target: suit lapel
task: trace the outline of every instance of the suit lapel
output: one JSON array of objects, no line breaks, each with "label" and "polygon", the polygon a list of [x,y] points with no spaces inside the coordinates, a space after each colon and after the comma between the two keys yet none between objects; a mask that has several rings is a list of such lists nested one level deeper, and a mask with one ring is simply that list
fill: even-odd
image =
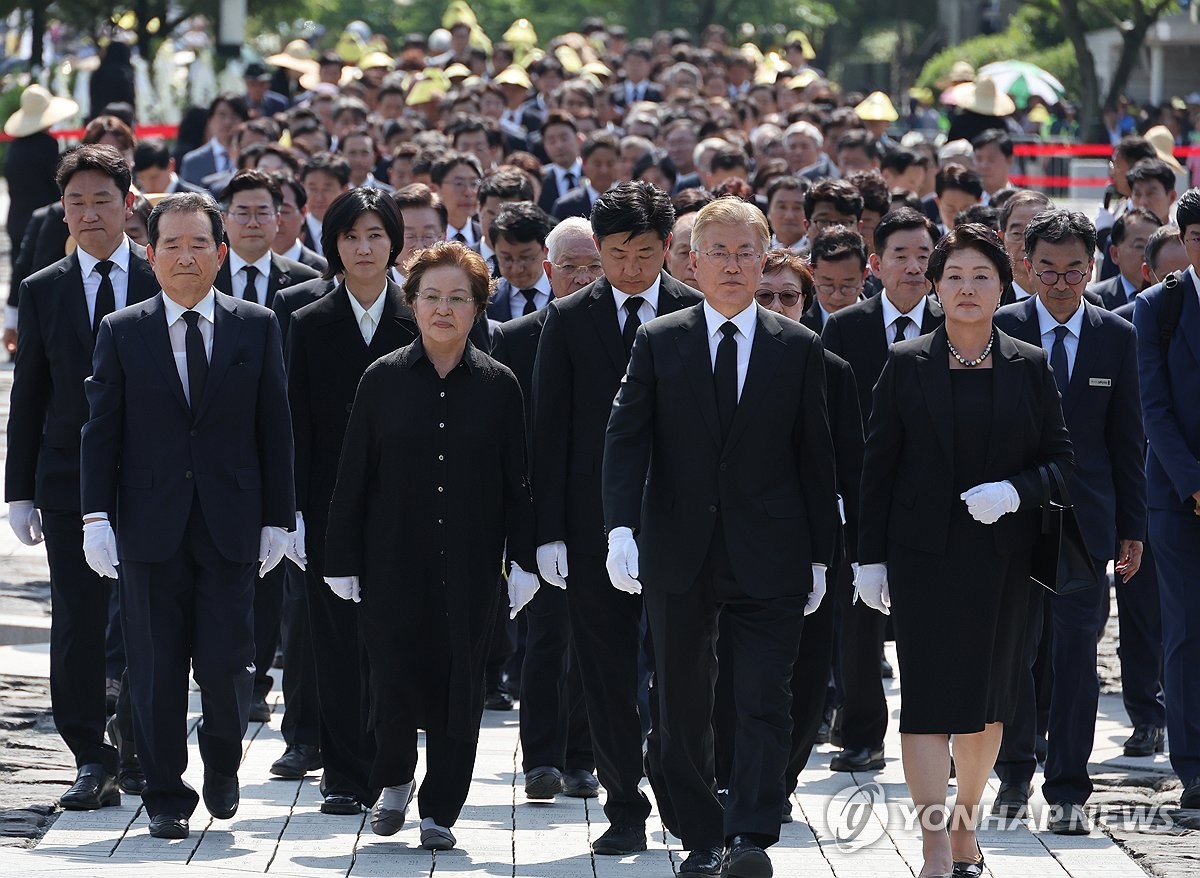
[{"label": "suit lapel", "polygon": [[220,266],[215,280],[214,281],[214,286],[218,291],[233,297],[233,290],[231,268],[230,264],[231,260],[231,254],[227,254],[225,259]]},{"label": "suit lapel", "polygon": [[265,304],[268,308],[272,307],[274,297],[277,291],[293,284],[290,275],[279,256],[272,252],[270,256],[271,268],[267,289]]},{"label": "suit lapel", "polygon": [[783,344],[778,337],[783,331],[777,317],[761,308],[757,308],[757,326],[749,360],[746,377],[734,415],[726,445],[726,449],[732,449],[743,434],[770,387],[783,353]]},{"label": "suit lapel", "polygon": [[[993,352],[992,425],[1017,423],[1015,417],[1020,396],[1024,389],[1021,385],[1020,376],[1015,364],[1023,359],[1010,338],[1000,333],[997,337]],[[986,466],[990,468],[1001,445],[1009,441],[1006,430],[991,429],[987,441]]]},{"label": "suit lapel", "polygon": [[1080,400],[1089,379],[1093,373],[1098,353],[1099,340],[1097,337],[1101,321],[1094,305],[1085,302],[1083,320],[1074,365],[1062,403],[1064,417],[1068,417]]},{"label": "suit lapel", "polygon": [[618,374],[624,375],[628,364],[628,355],[625,350],[617,317],[611,284],[606,278],[602,277],[595,282],[589,295],[590,300],[588,310],[602,346],[606,351]]},{"label": "suit lapel", "polygon": [[186,412],[189,408],[177,368],[169,337],[162,295],[157,295],[144,303],[137,324],[153,361],[167,384],[173,389],[173,394]]},{"label": "suit lapel", "polygon": [[722,446],[718,412],[716,405],[713,370],[710,354],[706,323],[702,306],[694,306],[686,323],[676,337],[677,348],[684,364],[684,371],[692,388],[703,419],[717,448]]},{"label": "suit lapel", "polygon": [[72,253],[64,270],[65,305],[69,312],[71,322],[86,351],[92,351],[96,345],[88,312],[86,297],[84,290],[82,272],[77,253]]},{"label": "suit lapel", "polygon": [[939,327],[922,340],[923,346],[922,356],[917,359],[919,381],[936,437],[947,460],[953,459],[953,407],[949,373],[949,353],[944,330]]},{"label": "suit lapel", "polygon": [[243,323],[243,317],[237,312],[240,306],[238,300],[217,295],[214,304],[214,330],[212,350],[204,392],[198,406],[194,408],[193,422],[197,422],[203,417],[232,361]]},{"label": "suit lapel", "polygon": [[[386,298],[379,326],[366,350],[372,362],[377,359],[409,343],[409,335],[416,336],[417,332],[412,311],[404,304],[401,289],[397,284],[389,280],[384,294]],[[482,320],[486,328],[486,315]],[[362,333],[358,333],[360,342]]]},{"label": "suit lapel", "polygon": [[1184,304],[1180,318],[1179,326],[1175,334],[1175,338],[1182,336],[1190,349],[1196,362],[1200,364],[1200,303],[1197,298],[1197,292],[1192,283],[1190,272],[1184,272],[1183,279]]},{"label": "suit lapel", "polygon": [[921,334],[927,334],[931,332],[936,328],[944,323],[944,313],[939,303],[931,297],[926,297],[926,302],[921,324]]}]

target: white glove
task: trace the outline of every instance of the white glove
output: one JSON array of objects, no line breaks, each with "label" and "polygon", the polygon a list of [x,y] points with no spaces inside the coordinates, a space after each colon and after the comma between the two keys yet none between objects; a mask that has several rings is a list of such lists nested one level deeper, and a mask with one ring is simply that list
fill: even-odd
[{"label": "white glove", "polygon": [[536,558],[539,576],[549,584],[565,590],[568,571],[567,552],[565,542],[558,541],[539,546],[536,551]]},{"label": "white glove", "polygon": [[827,588],[826,581],[826,566],[813,564],[812,569],[812,589],[806,603],[804,611],[805,616],[812,614],[818,609],[826,593]]},{"label": "white glove", "polygon": [[643,586],[638,582],[639,568],[639,557],[638,548],[631,529],[627,527],[618,527],[609,532],[606,568],[613,586],[619,590],[634,595],[641,594]]},{"label": "white glove", "polygon": [[12,501],[9,505],[8,515],[11,527],[21,543],[28,546],[36,545],[44,539],[42,529],[40,515],[35,507],[34,501],[23,500],[21,501]]},{"label": "white glove", "polygon": [[259,554],[260,566],[259,577],[262,578],[282,561],[290,547],[290,536],[284,528],[267,526],[262,528],[260,535],[260,550]]},{"label": "white glove", "polygon": [[349,576],[347,577],[324,577],[325,582],[333,593],[343,600],[349,600],[357,603],[361,602],[361,594],[358,576]]},{"label": "white glove", "polygon": [[970,515],[978,522],[989,525],[994,523],[1005,514],[1014,512],[1019,508],[1020,498],[1015,488],[1009,480],[978,485],[960,495],[967,505]]},{"label": "white glove", "polygon": [[302,571],[306,569],[305,526],[302,513],[297,510],[295,530],[289,534],[289,544],[285,556],[292,561]]},{"label": "white glove", "polygon": [[108,520],[97,520],[83,525],[83,546],[85,558],[90,568],[100,576],[116,579],[118,575],[116,568],[119,564],[115,534]]},{"label": "white glove", "polygon": [[540,587],[540,583],[536,575],[523,570],[516,562],[512,562],[510,571],[507,578],[507,583],[510,611],[510,620],[515,619],[517,615],[533,598]]},{"label": "white glove", "polygon": [[867,606],[885,615],[890,615],[890,591],[887,579],[887,565],[883,562],[863,565],[853,564],[854,576],[854,592],[852,604],[860,600]]}]

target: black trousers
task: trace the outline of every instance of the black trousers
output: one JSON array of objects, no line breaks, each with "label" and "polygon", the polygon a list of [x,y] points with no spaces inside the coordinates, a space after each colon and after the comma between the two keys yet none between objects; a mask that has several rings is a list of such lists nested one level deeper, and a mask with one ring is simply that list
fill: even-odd
[{"label": "black trousers", "polygon": [[203,715],[197,729],[200,754],[206,768],[227,776],[236,776],[242,753],[242,739],[247,726],[254,673],[253,611],[256,564],[238,564],[223,557],[214,544],[198,501],[194,503],[182,542],[172,558],[158,563],[122,561],[121,605],[136,735],[147,786],[142,798],[150,817],[165,813],[191,816],[199,800],[195,790],[181,778],[187,765],[188,663],[200,690]]},{"label": "black trousers", "polygon": [[254,701],[264,700],[271,690],[274,680],[270,673],[279,647],[285,570],[289,563],[285,559],[263,578],[256,577],[254,602],[255,676],[253,690]]},{"label": "black trousers", "polygon": [[564,590],[543,583],[535,596],[525,609],[526,639],[521,684],[520,734],[524,772],[542,766],[551,766],[560,770],[577,769],[592,771],[594,766],[588,722],[578,664],[572,654],[567,597]]},{"label": "black trousers", "polygon": [[370,773],[375,751],[374,739],[367,726],[369,707],[369,666],[360,640],[357,605],[333,594],[312,564],[305,573],[309,619],[319,716],[319,738],[324,768],[320,788],[324,795],[335,793],[353,796],[365,805],[373,804],[379,792],[370,785]]},{"label": "black trousers", "polygon": [[283,737],[288,747],[300,745],[320,746],[319,720],[313,651],[309,620],[304,572],[290,562],[284,561],[286,566],[282,607],[281,635],[284,664],[282,675],[282,686],[286,707],[280,726]]},{"label": "black trousers", "polygon": [[844,749],[881,748],[888,725],[888,712],[881,672],[881,658],[887,617],[859,602],[852,604],[853,588],[836,591],[836,614],[838,661],[843,699],[840,710],[841,739]]},{"label": "black trousers", "polygon": [[[472,779],[478,742],[449,737],[442,729],[425,732],[426,772],[416,795],[421,818],[432,818],[437,825],[448,828],[454,825],[466,800]],[[375,727],[377,754],[372,779],[381,786],[397,786],[414,779],[418,760],[418,732],[416,728],[382,724]]]},{"label": "black trousers", "polygon": [[1143,545],[1143,554],[1140,569],[1128,583],[1117,581],[1115,589],[1118,610],[1119,638],[1118,656],[1120,660],[1123,702],[1131,724],[1165,727],[1166,713],[1163,686],[1163,656],[1162,621],[1157,570],[1151,545],[1148,539]]},{"label": "black trousers", "polygon": [[[662,781],[670,796],[675,826],[686,850],[718,847],[735,834],[751,834],[766,846],[778,839],[792,729],[790,680],[801,640],[805,595],[762,600],[748,596],[735,579],[719,524],[698,579],[687,592],[668,595],[647,582],[644,594],[656,662],[655,689],[658,693],[657,754]],[[732,757],[725,810],[716,797],[713,723],[719,622],[723,623],[730,658],[720,672],[731,670],[734,721]]]},{"label": "black trousers", "polygon": [[607,792],[603,811],[611,824],[643,824],[650,811],[650,803],[638,787],[643,776],[641,725],[637,706],[638,690],[638,655],[640,647],[641,598],[621,592],[612,586],[603,559],[578,554],[572,555],[566,593],[574,652],[580,673],[598,779]]},{"label": "black trousers", "polygon": [[117,751],[103,740],[107,716],[105,700],[106,666],[106,633],[110,592],[115,586],[109,579],[98,576],[87,564],[83,552],[81,516],[75,511],[42,510],[42,523],[49,565],[52,605],[50,667],[51,704],[56,728],[74,756],[77,767],[91,763],[102,763],[111,774],[117,773]]}]

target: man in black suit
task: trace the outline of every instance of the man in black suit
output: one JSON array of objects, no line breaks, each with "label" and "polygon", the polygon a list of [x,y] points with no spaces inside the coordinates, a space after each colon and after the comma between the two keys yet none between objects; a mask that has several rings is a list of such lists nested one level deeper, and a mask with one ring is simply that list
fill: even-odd
[{"label": "man in black suit", "polygon": [[[110,587],[85,564],[80,521],[79,436],[88,414],[83,382],[91,373],[96,330],[105,314],[152,297],[159,288],[143,250],[124,235],[124,224],[133,200],[128,166],[114,147],[89,145],[67,154],[56,175],[68,226],[79,244],[75,252],[24,280],[20,296],[21,343],[18,349],[10,405],[5,491],[11,525],[24,545],[46,541],[53,609],[51,636],[51,700],[56,727],[75,757],[79,778],[59,802],[67,809],[90,809],[119,802],[118,773],[128,775],[134,765],[120,765],[117,751],[105,743],[105,639]],[[135,793],[141,790],[123,777],[125,790]]]},{"label": "man in black suit", "polygon": [[1089,285],[1088,292],[1098,295],[1106,309],[1112,311],[1132,302],[1139,292],[1147,285],[1142,275],[1142,268],[1146,244],[1150,237],[1163,223],[1154,213],[1146,208],[1130,208],[1115,221],[1109,234],[1108,255],[1118,270],[1117,274]]},{"label": "man in black suit", "polygon": [[472,154],[450,151],[443,154],[433,165],[430,171],[430,180],[433,188],[440,196],[447,215],[446,239],[458,242],[473,248],[477,246],[481,238],[481,226],[476,216],[479,207],[478,196],[483,174],[479,160]]},{"label": "man in black suit", "polygon": [[231,153],[237,147],[234,141],[236,128],[250,117],[244,96],[227,93],[216,97],[209,106],[206,129],[210,137],[208,142],[184,155],[180,164],[180,176],[187,182],[197,186],[204,186],[205,179],[217,174],[235,172],[237,163]]},{"label": "man in black suit", "polygon": [[809,261],[813,275],[814,291],[813,302],[799,321],[820,335],[830,316],[857,303],[863,295],[863,285],[870,273],[867,264],[868,257],[863,236],[849,227],[839,225],[821,230],[814,238],[809,249]]},{"label": "man in black suit", "polygon": [[133,153],[133,170],[138,188],[144,193],[164,193],[171,194],[184,191],[199,192],[207,191],[201,187],[187,182],[176,173],[175,162],[167,141],[159,137],[149,137],[138,141]]},{"label": "man in black suit", "polygon": [[596,854],[623,855],[645,849],[645,820],[651,808],[638,787],[642,774],[642,732],[638,714],[638,662],[642,600],[613,590],[603,563],[606,553],[601,495],[601,465],[607,417],[627,364],[633,337],[640,324],[698,303],[700,294],[661,271],[675,216],[668,196],[649,184],[635,181],[617,186],[600,197],[591,219],[605,275],[567,298],[550,303],[534,367],[532,480],[538,531],[538,568],[544,581],[565,585],[576,659],[579,663],[599,781],[608,792],[604,810],[611,827],[592,845]]},{"label": "man in black suit", "polygon": [[620,145],[616,135],[602,129],[587,136],[581,150],[581,168],[583,176],[576,187],[560,196],[549,213],[559,220],[572,216],[589,218],[593,206],[601,194],[609,189],[617,180],[619,175]]},{"label": "man in black suit", "polygon": [[[826,322],[821,336],[826,348],[850,363],[856,380],[865,431],[872,405],[872,390],[883,369],[890,345],[899,339],[911,339],[932,331],[944,321],[942,309],[928,294],[930,286],[924,272],[938,234],[930,219],[910,208],[900,208],[885,216],[875,230],[875,251],[870,257],[871,270],[884,282],[883,293],[832,314]],[[851,594],[838,592],[841,609],[839,648],[843,702],[840,712],[842,751],[834,756],[829,767],[836,771],[865,771],[882,769],[884,762],[883,739],[887,729],[888,713],[879,669],[885,623],[883,616],[860,603],[851,603]]]},{"label": "man in black suit", "polygon": [[501,274],[493,240],[490,233],[491,225],[505,204],[522,201],[531,201],[533,197],[533,188],[529,178],[524,172],[513,169],[492,171],[484,178],[478,191],[480,237],[472,249],[481,255],[488,264],[493,278],[500,278]]},{"label": "man in black suit", "polygon": [[[1085,541],[1099,571],[1104,571],[1115,550],[1115,569],[1121,589],[1139,569],[1146,526],[1146,492],[1140,394],[1138,382],[1136,333],[1129,323],[1082,299],[1084,286],[1092,274],[1097,232],[1083,213],[1052,209],[1036,215],[1026,227],[1026,266],[1037,296],[1019,304],[1007,306],[996,313],[995,326],[1013,337],[1043,347],[1050,357],[1075,458],[1075,470],[1066,483]],[[1099,694],[1096,660],[1097,640],[1108,614],[1108,582],[1103,573],[1092,588],[1067,595],[1043,596],[1040,586],[1034,585],[1026,655],[1031,669],[1042,637],[1052,637],[1053,647],[1048,650],[1052,680],[1043,793],[1052,810],[1049,830],[1062,834],[1085,834],[1090,830],[1083,808],[1093,789],[1088,774]],[[996,769],[1003,784],[992,811],[1009,818],[1025,811],[1036,763],[1034,748],[1036,709],[1032,670],[1025,675],[1015,721],[1006,725]],[[1042,611],[1051,616],[1043,634]]]},{"label": "man in black suit", "polygon": [[543,210],[531,201],[505,204],[490,224],[489,233],[494,247],[501,276],[486,311],[487,317],[502,323],[532,313],[545,307],[551,300],[551,284],[542,266],[546,256],[546,240],[554,222]]},{"label": "man in black suit", "polygon": [[[805,615],[816,610],[825,592],[825,572],[833,556],[837,517],[833,446],[828,422],[822,345],[813,332],[754,304],[770,232],[760,210],[737,199],[720,199],[701,209],[692,232],[693,265],[706,302],[639,327],[627,373],[614,403],[607,430],[603,466],[603,500],[609,550],[606,565],[615,591],[644,595],[655,657],[662,778],[674,808],[674,827],[690,854],[679,873],[697,875],[770,876],[772,868],[764,849],[778,840],[791,729],[789,685]],[[737,714],[730,785],[724,809],[715,794],[711,722],[717,620],[723,620],[734,660],[733,691]]]},{"label": "man in black suit", "polygon": [[182,778],[187,762],[186,728],[189,666],[199,686],[204,715],[196,731],[204,769],[203,798],[212,817],[233,817],[239,802],[238,772],[255,670],[253,624],[254,574],[265,575],[283,559],[295,521],[291,425],[279,332],[274,316],[259,305],[218,294],[211,284],[226,253],[219,209],[207,196],[186,192],[164,198],[150,216],[148,257],[164,294],[110,315],[100,325],[91,377],[85,382],[91,416],[82,431],[81,462],[84,555],[98,574],[114,578],[120,565],[121,617],[129,664],[128,680],[146,786],[143,796],[154,838],[184,838],[199,797]]},{"label": "man in black suit", "polygon": [[285,172],[274,172],[272,176],[280,190],[282,197],[282,204],[279,211],[279,230],[270,248],[277,254],[305,265],[319,273],[324,273],[328,262],[313,249],[306,246],[300,239],[301,232],[306,225],[307,211],[307,195],[303,186],[294,176]]},{"label": "man in black suit", "polygon": [[[374,802],[377,792],[368,785],[375,743],[367,729],[366,660],[359,646],[356,606],[331,593],[323,579],[328,512],[350,411],[362,373],[378,358],[413,341],[418,335],[411,310],[404,304],[401,288],[389,280],[385,289],[360,289],[350,281],[338,282],[331,292],[292,313],[287,340],[288,387],[296,449],[295,466],[296,504],[303,521],[306,563],[304,595],[318,696],[320,748],[324,769],[321,785],[323,813],[355,814]],[[376,212],[392,243],[391,261],[403,246],[403,222],[390,197],[373,190],[353,190],[333,205],[326,219],[326,230],[349,228],[368,207]],[[345,269],[332,235],[327,238],[331,278]],[[371,313],[379,308],[374,331],[362,330],[363,316]]]},{"label": "man in black suit", "polygon": [[580,137],[574,118],[563,111],[553,111],[541,126],[542,143],[550,162],[543,167],[542,189],[538,203],[547,213],[551,212],[557,200],[579,184],[583,173],[580,158]]},{"label": "man in black suit", "polygon": [[639,39],[630,44],[623,57],[624,82],[614,93],[615,102],[618,106],[625,107],[641,102],[660,102],[664,99],[661,90],[648,79],[654,58],[653,46],[648,39]]}]

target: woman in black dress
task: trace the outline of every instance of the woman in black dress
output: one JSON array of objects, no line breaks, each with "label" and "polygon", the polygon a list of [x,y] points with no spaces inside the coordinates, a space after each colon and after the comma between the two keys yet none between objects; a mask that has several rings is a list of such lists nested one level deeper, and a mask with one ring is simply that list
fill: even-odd
[{"label": "woman in black dress", "polygon": [[[895,345],[874,392],[862,479],[859,558],[854,597],[893,617],[902,683],[900,729],[905,777],[922,822],[924,865],[919,877],[953,874],[957,878],[976,878],[983,870],[974,830],[979,802],[1015,706],[1030,594],[1029,568],[1044,495],[1037,467],[1054,462],[1067,477],[1074,463],[1054,381],[1043,351],[995,330],[991,320],[1011,271],[1010,259],[996,234],[980,224],[958,226],[936,246],[927,271],[946,313],[945,326],[929,335]],[[945,793],[949,777],[952,735],[958,792],[948,835]]]},{"label": "woman in black dress", "polygon": [[391,836],[402,828],[415,785],[418,728],[426,731],[427,772],[418,794],[422,847],[443,851],[455,845],[452,828],[465,801],[471,781],[484,702],[483,676],[495,617],[503,605],[497,577],[507,554],[509,605],[513,617],[538,589],[535,564],[532,502],[527,479],[522,395],[513,374],[467,341],[474,319],[484,312],[491,286],[490,271],[481,256],[452,241],[418,251],[406,266],[405,300],[413,309],[420,334],[417,341],[375,361],[363,375],[350,416],[329,514],[325,566],[326,581],[346,598],[360,599],[360,627],[371,667],[371,721],[377,745],[370,783],[383,791],[370,816],[374,833]]}]

